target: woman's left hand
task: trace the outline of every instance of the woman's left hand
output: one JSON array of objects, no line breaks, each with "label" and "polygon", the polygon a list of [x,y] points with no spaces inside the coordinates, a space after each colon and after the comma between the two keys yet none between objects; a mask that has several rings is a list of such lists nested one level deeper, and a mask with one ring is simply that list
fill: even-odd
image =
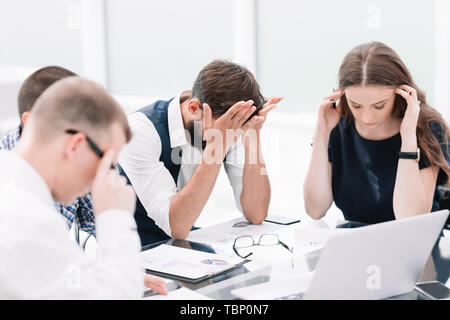
[{"label": "woman's left hand", "polygon": [[420,112],[420,102],[418,98],[416,89],[407,85],[402,85],[395,89],[395,93],[399,94],[405,99],[407,103],[407,107],[400,127],[400,132],[402,139],[402,151],[415,152],[417,148],[417,141],[416,130]]}]

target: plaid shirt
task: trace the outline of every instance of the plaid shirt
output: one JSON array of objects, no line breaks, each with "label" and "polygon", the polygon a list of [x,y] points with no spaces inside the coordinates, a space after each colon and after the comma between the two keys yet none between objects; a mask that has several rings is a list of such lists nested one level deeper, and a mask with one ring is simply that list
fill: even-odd
[{"label": "plaid shirt", "polygon": [[[70,229],[75,219],[80,229],[88,233],[93,236],[95,236],[95,222],[93,208],[91,200],[91,195],[89,192],[86,196],[77,198],[73,204],[69,205],[64,205],[54,201],[55,208],[65,217],[68,228]],[[20,127],[19,127],[0,137],[0,150],[11,150],[17,143],[20,138]]]}]

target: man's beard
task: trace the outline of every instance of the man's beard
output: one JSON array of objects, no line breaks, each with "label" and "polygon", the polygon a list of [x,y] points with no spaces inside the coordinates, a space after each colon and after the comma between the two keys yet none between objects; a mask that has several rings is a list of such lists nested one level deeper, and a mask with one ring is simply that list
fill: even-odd
[{"label": "man's beard", "polygon": [[189,141],[192,146],[198,149],[204,150],[206,146],[206,141],[203,141],[202,125],[202,121],[190,121],[185,129],[186,130],[188,131],[189,135],[190,141]]}]

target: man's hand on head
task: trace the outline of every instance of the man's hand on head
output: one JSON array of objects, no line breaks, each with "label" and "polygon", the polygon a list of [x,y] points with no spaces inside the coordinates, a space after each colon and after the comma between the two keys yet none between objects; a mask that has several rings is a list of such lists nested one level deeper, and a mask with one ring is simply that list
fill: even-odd
[{"label": "man's hand on head", "polygon": [[212,111],[208,104],[203,104],[204,113],[203,124],[205,138],[208,144],[213,144],[223,146],[225,154],[229,149],[244,132],[247,127],[254,124],[250,121],[246,122],[249,118],[256,110],[252,100],[246,101],[248,102],[242,101],[238,102],[228,109],[227,112],[218,118],[213,123],[212,118]]},{"label": "man's hand on head", "polygon": [[110,209],[118,209],[125,210],[131,213],[133,213],[135,209],[136,196],[133,188],[129,185],[127,185],[127,181],[125,177],[121,176],[114,170],[111,167],[115,157],[114,151],[108,150],[100,161],[94,181],[92,185],[92,199],[94,211],[97,215]]}]

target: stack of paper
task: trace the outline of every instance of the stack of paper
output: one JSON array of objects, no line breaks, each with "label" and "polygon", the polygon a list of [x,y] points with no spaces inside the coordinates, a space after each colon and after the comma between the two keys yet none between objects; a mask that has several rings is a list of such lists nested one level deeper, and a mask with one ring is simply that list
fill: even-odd
[{"label": "stack of paper", "polygon": [[198,282],[225,271],[231,269],[245,261],[239,257],[234,258],[195,250],[177,247],[163,244],[155,248],[141,252],[143,267],[153,274],[191,282]]}]

